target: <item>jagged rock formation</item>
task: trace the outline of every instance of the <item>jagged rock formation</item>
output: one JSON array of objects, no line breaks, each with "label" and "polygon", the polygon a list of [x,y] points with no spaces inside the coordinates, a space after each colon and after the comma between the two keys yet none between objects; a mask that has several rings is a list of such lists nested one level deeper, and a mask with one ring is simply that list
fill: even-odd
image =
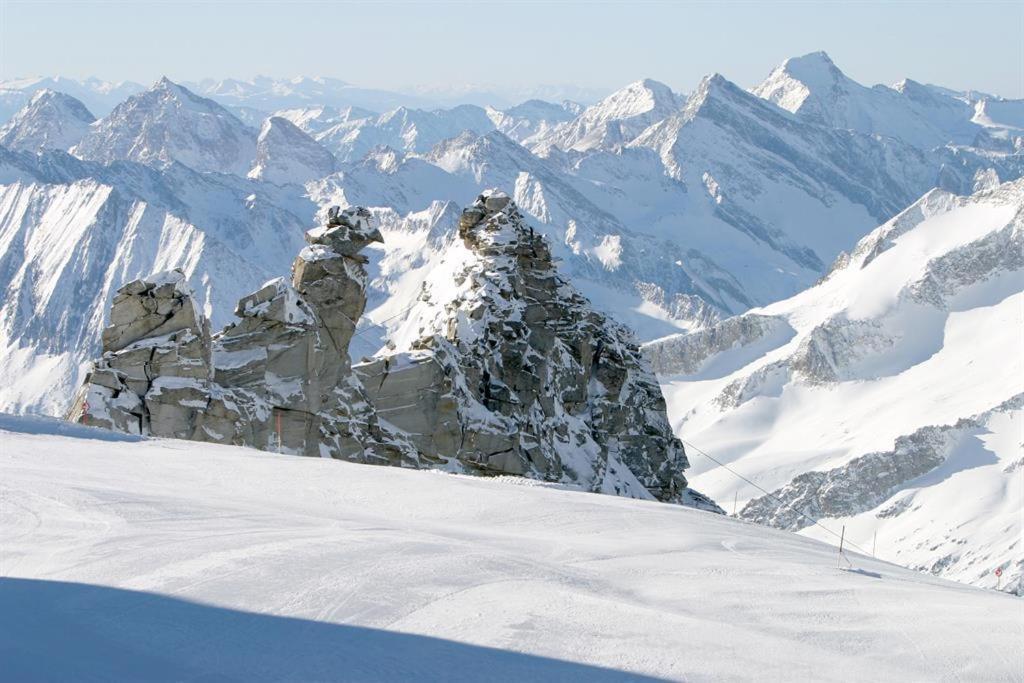
[{"label": "jagged rock formation", "polygon": [[97,362],[71,412],[71,420],[133,433],[246,445],[282,452],[394,465],[416,465],[417,456],[401,437],[379,422],[351,370],[347,347],[365,305],[365,258],[357,252],[380,237],[363,209],[331,210],[325,227],[307,232],[308,245],[294,261],[291,284],[279,277],[240,301],[235,312],[240,319],[211,339],[207,320],[199,313],[181,271],[175,271],[124,285],[115,296],[110,325],[103,333],[103,357]]},{"label": "jagged rock formation", "polygon": [[110,324],[102,334],[104,356],[95,365],[72,410],[76,419],[82,423],[136,434],[145,433],[178,438],[192,438],[200,418],[199,409],[207,404],[211,360],[209,324],[197,308],[182,271],[170,271],[124,285],[115,296],[111,309]]},{"label": "jagged rock formation", "polygon": [[588,301],[558,275],[547,240],[527,226],[515,204],[503,193],[487,192],[462,213],[459,225],[462,251],[454,246],[436,270],[438,277],[426,284],[407,324],[405,348],[355,367],[381,415],[408,433],[419,450],[456,461],[467,470],[485,474],[511,474],[577,485],[589,490],[718,508],[711,502],[687,489],[683,470],[689,465],[683,447],[668,425],[662,394],[629,332],[593,310]]},{"label": "jagged rock formation", "polygon": [[347,352],[366,302],[365,246],[382,239],[366,209],[329,210],[325,226],[305,233],[308,244],[293,262],[291,283],[280,277],[240,300],[234,313],[239,319],[212,337],[180,270],[125,284],[114,299],[110,326],[103,331],[103,357],[96,362],[69,416],[82,423],[133,433],[244,445],[282,452],[398,466],[430,466],[479,474],[510,474],[573,484],[588,490],[688,504],[719,511],[712,501],[686,488],[686,454],[667,421],[663,396],[628,332],[591,309],[588,302],[557,275],[546,240],[532,233],[507,195],[490,192],[460,216],[460,232],[468,259],[457,276],[457,295],[434,322],[442,326],[422,335],[408,352],[381,357],[353,370]]}]

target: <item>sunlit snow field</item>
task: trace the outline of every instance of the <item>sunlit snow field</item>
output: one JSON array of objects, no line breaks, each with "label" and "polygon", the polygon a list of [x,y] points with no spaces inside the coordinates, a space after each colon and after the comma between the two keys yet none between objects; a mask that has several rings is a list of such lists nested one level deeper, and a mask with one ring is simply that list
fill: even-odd
[{"label": "sunlit snow field", "polygon": [[0,679],[372,680],[622,680],[644,676],[692,680],[725,680],[755,676],[768,680],[1015,680],[1021,677],[1024,601],[1007,595],[943,581],[855,554],[839,563],[836,548],[810,539],[680,507],[556,489],[519,479],[483,479],[267,454],[245,449],[167,440],[136,440],[43,419],[4,417],[0,421],[0,633]]}]

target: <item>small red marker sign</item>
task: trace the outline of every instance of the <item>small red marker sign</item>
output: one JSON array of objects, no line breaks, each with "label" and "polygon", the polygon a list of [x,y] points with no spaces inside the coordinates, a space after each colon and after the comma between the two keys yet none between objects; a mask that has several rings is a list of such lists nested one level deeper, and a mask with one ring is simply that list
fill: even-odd
[{"label": "small red marker sign", "polygon": [[996,568],[994,572],[994,574],[998,577],[1002,575],[1002,569],[1000,568]]}]

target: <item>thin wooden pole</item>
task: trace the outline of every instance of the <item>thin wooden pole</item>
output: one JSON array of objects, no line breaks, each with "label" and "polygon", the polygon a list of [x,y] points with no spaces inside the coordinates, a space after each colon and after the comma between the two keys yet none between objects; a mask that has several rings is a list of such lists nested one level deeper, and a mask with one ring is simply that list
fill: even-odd
[{"label": "thin wooden pole", "polygon": [[735,517],[737,513],[737,512],[737,511],[738,489],[734,494],[734,503],[733,516]]},{"label": "thin wooden pole", "polygon": [[873,538],[872,555],[873,558],[876,557],[877,531],[877,528],[874,532]]},{"label": "thin wooden pole", "polygon": [[841,564],[842,556],[845,534],[845,525],[843,525],[841,533],[841,537],[838,555],[837,562],[837,567],[841,568]]},{"label": "thin wooden pole", "polygon": [[276,425],[278,453],[282,452],[281,422],[281,412],[277,410],[276,419]]}]

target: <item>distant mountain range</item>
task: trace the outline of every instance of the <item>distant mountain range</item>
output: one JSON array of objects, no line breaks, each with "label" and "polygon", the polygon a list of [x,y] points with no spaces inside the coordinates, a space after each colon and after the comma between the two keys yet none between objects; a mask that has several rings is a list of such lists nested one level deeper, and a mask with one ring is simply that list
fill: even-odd
[{"label": "distant mountain range", "polygon": [[[89,332],[51,333],[64,320],[91,319],[117,283],[135,272],[126,263],[181,265],[221,311],[237,293],[254,289],[260,274],[282,272],[287,264],[271,245],[290,243],[323,202],[375,206],[391,239],[375,259],[370,316],[387,317],[410,303],[417,293],[407,284],[421,279],[444,242],[426,237],[452,231],[454,210],[487,186],[506,188],[537,229],[551,236],[555,252],[584,293],[644,339],[706,327],[725,317],[793,295],[819,279],[837,254],[936,185],[957,194],[1018,177],[1024,166],[1015,102],[903,82],[898,88],[863,87],[849,79],[821,52],[786,61],[751,93],[718,75],[708,76],[686,97],[653,80],[638,81],[590,106],[533,100],[505,109],[462,105],[449,109],[396,108],[380,113],[341,101],[350,85],[327,79],[204,82],[203,93],[234,102],[234,109],[166,79],[107,106],[135,86],[49,79],[107,103],[95,122],[86,103],[52,90],[37,95],[0,130],[0,197],[7,196],[0,254],[9,287],[0,322],[0,341],[12,348],[3,375],[15,376],[41,352],[61,378],[91,353],[101,320],[93,318]],[[66,399],[42,400],[50,385],[9,384],[0,405],[57,409]],[[286,107],[250,126],[234,114],[268,92]],[[43,280],[65,288],[83,309],[73,313],[40,297]],[[161,238],[128,246],[140,211],[154,218]],[[78,253],[88,253],[88,265],[52,258],[48,230]],[[194,252],[185,252],[166,233],[173,225],[195,232]],[[88,283],[86,273],[103,273],[101,288]],[[23,92],[43,82],[22,83]]]},{"label": "distant mountain range", "polygon": [[[285,271],[318,210],[328,204],[369,206],[381,227],[385,244],[369,251],[369,306],[353,355],[372,356],[396,336],[456,234],[460,208],[490,186],[509,192],[531,229],[547,236],[560,269],[599,310],[629,327],[648,347],[662,374],[676,433],[717,449],[784,500],[848,523],[861,541],[875,528],[899,561],[975,582],[985,569],[984,553],[1005,553],[1004,531],[981,530],[980,512],[955,513],[980,531],[969,552],[954,550],[967,533],[920,522],[944,505],[961,475],[914,483],[970,452],[993,461],[972,471],[992,498],[1019,500],[998,489],[1015,466],[981,429],[1004,441],[1021,412],[1013,393],[991,378],[1016,366],[986,364],[977,379],[967,362],[984,347],[985,363],[1012,352],[1006,307],[1024,288],[1011,250],[1019,249],[1020,180],[1024,173],[1024,102],[916,83],[866,87],[846,77],[824,52],[787,60],[750,91],[712,73],[685,95],[651,79],[640,80],[585,106],[573,92],[516,103],[475,100],[465,91],[445,108],[428,90],[407,96],[315,78],[139,85],[50,79],[0,84],[0,284],[0,410],[59,414],[66,408],[97,345],[112,294],[124,282],[160,269],[182,268],[216,328],[238,298]],[[801,524],[751,490],[737,496],[745,517],[790,528]],[[729,509],[734,485],[694,459],[696,484]],[[859,419],[806,422],[813,410],[854,411]],[[909,463],[897,472],[874,470],[878,461]],[[883,529],[873,519],[900,519]],[[878,474],[886,484],[864,484]]]}]

